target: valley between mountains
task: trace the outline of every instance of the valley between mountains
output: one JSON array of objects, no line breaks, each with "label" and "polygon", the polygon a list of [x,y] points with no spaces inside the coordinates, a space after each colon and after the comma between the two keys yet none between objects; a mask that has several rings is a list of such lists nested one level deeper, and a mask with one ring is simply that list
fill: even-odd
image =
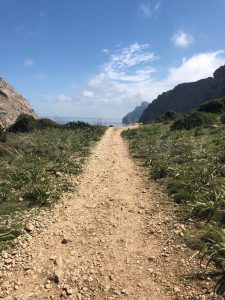
[{"label": "valley between mountains", "polygon": [[182,240],[182,232],[185,226],[179,223],[176,213],[178,208],[161,190],[157,184],[149,181],[147,172],[130,157],[127,142],[122,139],[121,134],[123,128],[109,128],[103,137],[92,150],[91,156],[87,160],[83,172],[78,179],[74,177],[73,183],[77,191],[65,193],[61,202],[41,213],[41,217],[33,221],[34,227],[28,232],[17,238],[17,246],[10,251],[1,253],[0,272],[0,299],[13,300],[76,299],[80,300],[89,299],[103,300],[122,299],[140,300],[171,299],[207,299],[205,293],[212,284],[210,280],[201,283],[188,279],[188,276],[199,270],[199,262],[196,253],[187,248]]}]

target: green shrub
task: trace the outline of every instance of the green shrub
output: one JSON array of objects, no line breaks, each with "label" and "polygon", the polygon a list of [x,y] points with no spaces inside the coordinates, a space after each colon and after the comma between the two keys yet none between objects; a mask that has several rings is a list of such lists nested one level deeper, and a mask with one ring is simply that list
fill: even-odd
[{"label": "green shrub", "polygon": [[40,129],[51,128],[56,128],[60,126],[58,123],[50,119],[46,118],[42,118],[37,120],[38,124],[38,126]]},{"label": "green shrub", "polygon": [[186,190],[180,190],[179,192],[174,195],[174,197],[173,197],[175,202],[178,203],[183,203],[188,201],[191,200],[191,196],[192,196],[191,192]]},{"label": "green shrub", "polygon": [[161,178],[166,178],[168,175],[168,171],[167,167],[163,165],[161,165],[154,167],[151,171],[151,176],[154,180],[163,179]]},{"label": "green shrub", "polygon": [[176,112],[172,111],[168,111],[163,115],[161,115],[154,120],[155,123],[163,123],[173,120],[175,120],[178,114]]},{"label": "green shrub", "polygon": [[200,106],[198,110],[202,112],[215,113],[222,113],[225,109],[224,103],[220,100],[214,100],[204,103],[201,105]]},{"label": "green shrub", "polygon": [[175,120],[171,126],[171,130],[188,130],[201,126],[209,127],[211,125],[215,122],[215,115],[209,113],[203,112],[194,111],[185,114],[176,120]]},{"label": "green shrub", "polygon": [[169,111],[166,112],[165,115],[166,118],[171,120],[175,120],[177,116],[177,113],[174,111],[169,110]]},{"label": "green shrub", "polygon": [[9,131],[12,132],[22,132],[20,133],[26,132],[30,132],[34,130],[38,127],[38,122],[33,116],[25,114],[21,114],[17,119],[14,124],[9,127]]},{"label": "green shrub", "polygon": [[78,122],[70,122],[66,124],[65,124],[62,126],[66,129],[79,129],[90,128],[93,126],[89,124],[81,121],[76,121]]}]

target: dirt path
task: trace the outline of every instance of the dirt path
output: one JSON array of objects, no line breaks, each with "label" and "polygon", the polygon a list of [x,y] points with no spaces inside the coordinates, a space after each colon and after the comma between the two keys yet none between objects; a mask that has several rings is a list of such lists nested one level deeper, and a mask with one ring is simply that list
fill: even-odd
[{"label": "dirt path", "polygon": [[[151,218],[159,206],[157,200],[157,191],[153,190],[137,165],[129,156],[127,145],[120,136],[122,128],[109,128],[105,135],[93,150],[78,183],[77,192],[65,195],[62,203],[57,205],[52,211],[50,217],[47,213],[42,222],[42,229],[36,227],[32,234],[25,234],[21,239],[20,245],[10,254],[3,253],[4,263],[0,262],[2,283],[0,291],[0,298],[13,300],[44,299],[60,299],[65,298],[82,300],[87,299],[133,299],[138,300],[163,299],[175,299],[171,294],[174,288],[171,274],[164,277],[157,278],[157,257],[162,249],[166,244],[168,236],[164,234],[163,225],[156,217]],[[155,235],[156,226],[161,226],[161,230]],[[170,277],[169,288],[168,287],[168,278]]]}]

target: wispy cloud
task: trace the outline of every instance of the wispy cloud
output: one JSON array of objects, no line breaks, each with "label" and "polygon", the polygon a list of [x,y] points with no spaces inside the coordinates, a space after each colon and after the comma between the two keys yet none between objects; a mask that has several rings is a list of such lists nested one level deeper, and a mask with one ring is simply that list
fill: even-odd
[{"label": "wispy cloud", "polygon": [[161,6],[162,3],[161,2],[157,2],[154,7],[155,10],[159,10]]},{"label": "wispy cloud", "polygon": [[150,3],[145,3],[141,4],[140,8],[144,16],[148,18],[151,16],[151,8]]},{"label": "wispy cloud", "polygon": [[29,67],[31,67],[35,65],[36,65],[36,64],[35,60],[31,58],[28,58],[24,60],[24,64]]},{"label": "wispy cloud", "polygon": [[94,95],[93,91],[89,90],[85,89],[87,90],[85,90],[82,92],[82,96],[86,98],[92,98]]},{"label": "wispy cloud", "polygon": [[36,77],[36,79],[40,81],[44,81],[48,79],[48,77],[44,74],[37,74]]},{"label": "wispy cloud", "polygon": [[102,53],[107,53],[105,54],[109,53],[109,50],[107,48],[103,48],[102,51]]},{"label": "wispy cloud", "polygon": [[180,47],[187,48],[194,40],[193,36],[183,31],[177,31],[172,37],[172,41],[175,45]]},{"label": "wispy cloud", "polygon": [[159,1],[151,4],[152,3],[148,2],[142,3],[139,8],[140,8],[140,10],[142,14],[145,18],[151,18],[158,10],[159,12],[159,10],[161,6],[161,2]]},{"label": "wispy cloud", "polygon": [[101,72],[90,80],[89,85],[96,87],[105,81],[111,80],[115,82],[119,81],[130,82],[137,82],[142,81],[148,78],[150,74],[154,73],[154,68],[148,64],[154,61],[158,59],[158,58],[154,53],[149,51],[151,45],[147,44],[134,43],[129,46],[109,54],[109,59],[102,68]]},{"label": "wispy cloud", "polygon": [[73,98],[70,96],[65,95],[65,94],[62,93],[60,94],[56,97],[56,100],[59,102],[68,102],[72,101]]}]

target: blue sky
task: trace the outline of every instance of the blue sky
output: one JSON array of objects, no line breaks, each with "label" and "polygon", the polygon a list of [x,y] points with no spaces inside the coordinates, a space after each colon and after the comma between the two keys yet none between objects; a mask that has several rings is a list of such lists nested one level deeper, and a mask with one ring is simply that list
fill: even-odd
[{"label": "blue sky", "polygon": [[193,81],[212,75],[214,70],[221,65],[225,64],[225,40],[224,36],[225,20],[224,16],[225,8],[225,0],[152,0],[146,1],[136,0],[0,0],[1,9],[0,28],[1,43],[0,52],[0,75],[18,90],[23,96],[29,100],[34,108],[40,115],[86,117],[121,117],[144,100],[150,102],[163,92],[182,82]]}]

